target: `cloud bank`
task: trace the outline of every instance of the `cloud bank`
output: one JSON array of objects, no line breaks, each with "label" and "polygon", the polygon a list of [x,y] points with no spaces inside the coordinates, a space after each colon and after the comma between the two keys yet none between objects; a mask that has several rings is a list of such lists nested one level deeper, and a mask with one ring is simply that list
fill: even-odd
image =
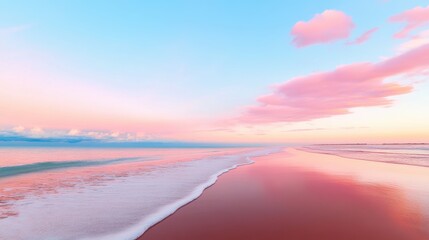
[{"label": "cloud bank", "polygon": [[429,68],[429,44],[426,44],[410,51],[383,61],[376,63],[356,63],[339,67],[333,71],[323,72],[301,77],[291,79],[286,82],[275,87],[274,91],[270,94],[258,98],[259,105],[248,107],[238,119],[239,123],[262,123],[285,122],[296,122],[305,121],[350,113],[350,109],[358,107],[386,106],[392,103],[392,100],[388,97],[408,93],[412,90],[412,86],[405,86],[390,82],[384,82],[387,78],[404,74],[409,74]]},{"label": "cloud bank", "polygon": [[152,138],[150,135],[140,135],[129,132],[124,132],[93,130],[64,129],[44,129],[39,127],[27,128],[20,126],[15,126],[17,127],[0,129],[0,141],[18,141],[41,142],[65,142],[72,143],[86,141],[121,141],[128,142],[148,140]]}]

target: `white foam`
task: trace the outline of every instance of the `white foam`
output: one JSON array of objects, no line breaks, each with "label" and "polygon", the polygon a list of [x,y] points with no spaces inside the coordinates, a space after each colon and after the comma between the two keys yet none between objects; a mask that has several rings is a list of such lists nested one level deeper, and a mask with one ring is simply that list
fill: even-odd
[{"label": "white foam", "polygon": [[201,196],[204,190],[216,183],[219,176],[242,165],[248,165],[254,163],[248,156],[247,158],[249,162],[240,164],[236,164],[229,168],[222,170],[215,174],[210,177],[208,181],[198,186],[188,195],[174,202],[163,207],[140,222],[129,228],[121,232],[104,236],[100,236],[88,238],[83,238],[86,240],[94,240],[99,239],[106,240],[131,239],[129,240],[135,239],[139,237],[151,227],[171,215],[175,212],[180,208],[196,199]]},{"label": "white foam", "polygon": [[134,239],[139,236],[152,226],[169,216],[186,204],[199,197],[206,188],[214,184],[220,175],[240,166],[252,163],[251,157],[266,155],[279,150],[271,148],[255,150],[240,153],[221,155],[185,162],[162,164],[144,168],[144,172],[137,174],[122,177],[96,185],[85,185],[78,188],[60,189],[55,193],[29,197],[14,202],[13,206],[19,215],[0,219],[0,239],[12,239],[16,240],[27,239],[59,239],[63,240],[74,239],[104,239],[108,240],[119,239]]}]

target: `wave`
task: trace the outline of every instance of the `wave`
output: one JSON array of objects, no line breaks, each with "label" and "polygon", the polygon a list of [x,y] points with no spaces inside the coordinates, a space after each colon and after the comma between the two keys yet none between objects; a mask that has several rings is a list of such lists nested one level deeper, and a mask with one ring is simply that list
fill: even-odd
[{"label": "wave", "polygon": [[130,158],[119,158],[104,160],[90,160],[72,161],[50,162],[41,162],[29,164],[21,165],[14,166],[0,167],[0,178],[10,177],[18,175],[33,173],[45,171],[69,168],[96,166],[114,164],[132,161],[143,160],[153,160],[153,157],[132,157]]},{"label": "wave", "polygon": [[139,237],[143,234],[150,228],[163,220],[177,211],[177,210],[195,200],[200,196],[201,196],[204,190],[215,184],[218,179],[221,175],[226,173],[240,166],[253,164],[255,162],[248,157],[246,157],[248,162],[244,163],[236,164],[228,168],[222,170],[213,175],[205,182],[195,187],[193,191],[188,195],[170,204],[164,206],[159,209],[154,213],[148,216],[145,219],[131,227],[121,232],[109,235],[92,237],[90,238],[83,238],[83,240],[94,240],[98,239],[107,240],[114,240],[118,239],[131,240],[135,239]]},{"label": "wave", "polygon": [[[17,214],[0,220],[0,239],[106,239],[134,239],[144,233],[151,227],[175,212],[180,208],[199,197],[205,189],[214,184],[221,175],[239,166],[253,163],[252,158],[277,152],[282,149],[265,148],[221,153],[217,152],[212,155],[199,157],[193,155],[195,151],[183,151],[193,160],[184,162],[170,161],[155,161],[154,164],[124,166],[124,171],[132,171],[120,178],[114,177],[108,181],[91,184],[86,181],[80,181],[79,185],[69,188],[54,188],[55,191],[48,191],[43,184],[35,186],[37,192],[33,194],[29,193],[23,197],[16,193],[11,185],[5,192],[11,195],[7,211],[12,211]],[[68,178],[59,176],[55,181],[61,183],[68,182]],[[166,151],[161,154],[178,154],[177,149],[170,152]],[[73,178],[81,179],[78,173]],[[38,222],[33,220],[38,218]],[[58,222],[58,218],[63,220]]]}]

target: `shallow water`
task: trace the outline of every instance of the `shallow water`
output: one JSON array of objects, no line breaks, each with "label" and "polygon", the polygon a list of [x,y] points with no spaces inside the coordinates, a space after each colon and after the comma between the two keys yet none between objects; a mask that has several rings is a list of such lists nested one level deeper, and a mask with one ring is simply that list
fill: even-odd
[{"label": "shallow water", "polygon": [[304,147],[300,149],[312,152],[330,154],[351,158],[374,161],[385,162],[400,164],[413,165],[429,167],[429,144],[403,144],[369,145],[365,144],[361,145],[355,144],[357,145],[349,144],[337,145],[331,144],[333,145],[313,145]]},{"label": "shallow water", "polygon": [[214,186],[206,190],[201,197],[146,232],[140,239],[147,240],[173,239],[177,240],[200,239],[210,240],[287,239],[312,240],[317,239],[354,239],[377,240],[381,239],[398,240],[425,240],[429,238],[429,168],[425,167],[372,161],[365,161],[335,156],[331,154],[322,154],[299,151],[295,149],[287,149],[282,152],[259,158],[254,158],[255,164],[244,166],[221,177]]},{"label": "shallow water", "polygon": [[68,149],[46,148],[1,148],[0,153],[0,239],[132,239],[138,236],[148,228],[172,213],[178,208],[199,196],[205,188],[214,183],[219,175],[239,165],[252,163],[251,157],[264,155],[277,150],[273,149]]}]

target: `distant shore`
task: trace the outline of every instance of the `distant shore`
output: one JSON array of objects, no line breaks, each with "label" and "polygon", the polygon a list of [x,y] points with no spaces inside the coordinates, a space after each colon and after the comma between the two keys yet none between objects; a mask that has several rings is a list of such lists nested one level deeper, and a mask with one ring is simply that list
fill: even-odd
[{"label": "distant shore", "polygon": [[429,168],[349,159],[331,155],[305,152],[293,149],[288,149],[280,153],[255,158],[255,164],[244,166],[221,176],[216,184],[205,190],[201,197],[179,209],[177,212],[151,228],[138,239],[143,240],[173,239],[177,240],[206,239],[238,240],[267,239],[363,239],[418,240],[429,239],[428,228],[428,210],[423,203],[418,201],[413,194],[420,194],[429,184]]}]

